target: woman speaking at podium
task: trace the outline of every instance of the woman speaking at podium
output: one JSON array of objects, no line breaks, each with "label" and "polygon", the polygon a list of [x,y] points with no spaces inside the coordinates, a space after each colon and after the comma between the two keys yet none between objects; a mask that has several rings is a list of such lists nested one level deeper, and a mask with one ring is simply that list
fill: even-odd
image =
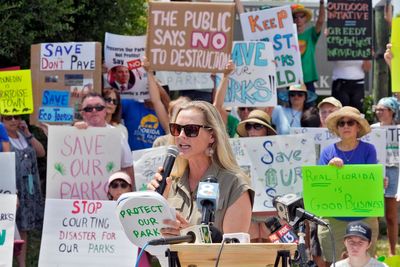
[{"label": "woman speaking at podium", "polygon": [[[177,212],[177,220],[164,222],[170,227],[162,228],[161,233],[165,236],[173,236],[180,235],[180,230],[192,225],[199,225],[201,221],[201,212],[196,203],[196,199],[199,182],[208,177],[214,177],[218,180],[219,188],[219,196],[215,211],[215,219],[214,226],[224,233],[248,232],[250,226],[254,193],[249,184],[250,180],[239,167],[233,154],[223,122],[217,110],[210,103],[202,101],[192,101],[180,107],[173,117],[170,124],[170,132],[172,136],[170,143],[176,145],[179,151],[171,175],[167,179],[166,189],[163,194],[169,202],[170,206],[175,208]],[[155,191],[162,179],[162,167],[147,188]]]}]

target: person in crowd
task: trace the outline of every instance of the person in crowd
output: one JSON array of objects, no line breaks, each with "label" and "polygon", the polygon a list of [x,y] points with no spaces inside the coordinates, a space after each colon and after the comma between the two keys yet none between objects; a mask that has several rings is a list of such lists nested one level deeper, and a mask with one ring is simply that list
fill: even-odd
[{"label": "person in crowd", "polygon": [[311,91],[307,91],[305,84],[298,84],[294,85],[291,85],[287,91],[278,92],[278,96],[282,102],[288,103],[288,107],[283,107],[279,105],[274,108],[272,112],[272,122],[275,126],[277,130],[278,134],[289,134],[290,127],[301,127],[301,117],[303,113],[307,108],[308,104],[313,102],[317,99],[317,95]]},{"label": "person in crowd", "polygon": [[135,77],[132,73],[132,76],[131,73],[127,67],[122,65],[118,65],[120,66],[116,66],[111,69],[111,79],[112,77],[110,84],[113,88],[117,89],[120,92],[124,92],[131,89],[134,86],[135,82]]},{"label": "person in crowd", "polygon": [[106,104],[106,122],[116,128],[120,129],[126,138],[128,137],[128,132],[125,126],[122,124],[121,119],[121,115],[122,111],[120,93],[114,89],[112,88],[104,88],[102,92],[102,94]]},{"label": "person in crowd", "polygon": [[[377,164],[377,155],[375,147],[371,144],[358,140],[371,131],[368,121],[363,116],[358,109],[349,106],[345,106],[340,109],[332,113],[327,117],[326,121],[328,129],[340,138],[339,142],[329,145],[322,150],[319,162],[319,165],[331,165],[340,168],[346,164]],[[378,221],[376,217],[361,218],[347,217],[331,218],[324,218],[330,225],[334,237],[336,254],[334,258],[339,259],[344,247],[341,241],[341,234],[346,227],[349,221],[361,220],[369,224],[372,228],[372,242],[369,248],[371,255],[375,255],[375,246],[378,235]],[[322,255],[328,267],[333,261],[334,256],[333,253],[331,236],[327,227],[318,226],[318,238],[321,245]]]},{"label": "person in crowd", "polygon": [[37,157],[44,157],[46,153],[43,146],[31,133],[25,121],[21,119],[21,115],[2,115],[1,120],[5,127],[11,144],[11,152],[15,152],[16,170],[16,181],[17,193],[19,204],[16,215],[16,222],[21,238],[24,242],[21,247],[21,250],[17,257],[18,266],[22,267],[26,267],[26,261],[28,238],[28,232],[34,230],[39,230],[42,228],[44,212],[44,200],[41,192],[38,167],[37,162]]},{"label": "person in crowd", "polygon": [[[85,129],[89,127],[102,127],[115,128],[106,122],[106,103],[103,97],[99,94],[95,92],[90,92],[82,99],[81,110],[81,114],[83,121],[76,122],[74,126],[80,129]],[[134,178],[133,163],[132,154],[125,136],[121,132],[121,170],[127,173],[131,177],[132,181],[133,189],[135,189],[134,184]]]},{"label": "person in crowd", "polygon": [[0,152],[9,152],[11,148],[10,147],[10,143],[9,138],[7,134],[7,132],[3,124],[1,122],[0,125]]},{"label": "person in crowd", "polygon": [[320,118],[318,109],[314,107],[312,107],[303,112],[303,113],[300,120],[301,127],[320,127],[321,120]]},{"label": "person in crowd", "polygon": [[297,27],[299,46],[301,56],[303,75],[303,80],[305,84],[308,91],[315,92],[314,82],[319,80],[317,69],[316,67],[315,54],[316,45],[318,41],[325,19],[325,15],[324,0],[320,0],[319,10],[317,19],[315,25],[307,28],[308,22],[310,22],[312,17],[312,11],[300,4],[294,4],[291,6],[294,23],[295,23]]},{"label": "person in crowd", "polygon": [[[393,162],[391,155],[386,156],[385,172],[387,183],[385,190],[385,216],[387,228],[387,234],[389,242],[389,255],[392,256],[396,254],[396,247],[398,236],[398,208],[396,198],[399,176],[399,169],[398,156],[396,162]],[[376,116],[379,122],[371,125],[371,127],[390,126],[396,125],[396,115],[399,108],[397,101],[394,97],[385,97],[380,99],[374,109]]]},{"label": "person in crowd", "polygon": [[321,127],[327,128],[326,127],[326,119],[330,114],[339,109],[343,107],[342,106],[341,102],[334,97],[330,96],[332,97],[327,97],[322,100],[318,105],[320,119]]},{"label": "person in crowd", "polygon": [[[170,125],[170,133],[174,138],[173,143],[179,148],[179,154],[176,160],[172,174],[167,180],[167,186],[164,194],[170,205],[177,210],[177,221],[165,221],[169,226],[160,231],[165,236],[175,236],[180,234],[180,229],[193,225],[201,224],[201,212],[198,208],[195,199],[200,181],[207,177],[212,176],[218,180],[220,192],[219,197],[220,201],[216,210],[214,226],[223,233],[248,232],[250,225],[254,193],[249,184],[249,177],[245,175],[238,165],[233,154],[228,138],[221,116],[215,107],[208,102],[200,101],[193,101],[180,107],[172,119]],[[148,185],[148,189],[155,190],[160,184],[162,167]]]},{"label": "person in crowd", "polygon": [[343,106],[352,106],[356,108],[362,113],[363,107],[364,91],[364,79],[366,74],[371,68],[371,61],[367,60],[344,60],[342,61],[334,61],[334,64],[332,78],[332,96],[336,98],[341,102]]},{"label": "person in crowd", "polygon": [[372,243],[372,231],[368,224],[361,221],[354,221],[347,224],[343,242],[346,249],[347,258],[339,261],[334,265],[332,263],[331,267],[335,266],[338,267],[351,267],[355,266],[360,267],[388,267],[385,263],[377,261],[376,259],[372,257],[368,254],[368,250]]}]

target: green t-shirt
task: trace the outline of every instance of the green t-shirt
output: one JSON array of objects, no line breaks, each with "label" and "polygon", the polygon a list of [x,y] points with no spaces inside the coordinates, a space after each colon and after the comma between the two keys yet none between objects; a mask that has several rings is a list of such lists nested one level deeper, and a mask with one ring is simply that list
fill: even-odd
[{"label": "green t-shirt", "polygon": [[228,114],[227,120],[227,124],[226,126],[227,132],[230,138],[231,138],[235,137],[236,133],[236,129],[239,123],[239,120],[237,118],[230,114]]},{"label": "green t-shirt", "polygon": [[315,26],[314,26],[307,29],[302,33],[298,35],[299,44],[301,55],[302,66],[304,83],[309,82],[317,81],[319,77],[316,66],[315,55],[315,51],[316,45],[320,35],[318,32],[317,34]]}]

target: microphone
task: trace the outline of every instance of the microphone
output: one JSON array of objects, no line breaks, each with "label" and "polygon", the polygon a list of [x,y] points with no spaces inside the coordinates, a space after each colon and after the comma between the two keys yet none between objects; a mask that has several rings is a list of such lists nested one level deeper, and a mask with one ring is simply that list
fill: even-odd
[{"label": "microphone", "polygon": [[158,245],[167,245],[183,243],[183,242],[194,243],[196,240],[196,236],[194,232],[190,231],[186,234],[187,235],[172,237],[168,237],[156,239],[149,241],[148,244],[151,245],[155,246]]},{"label": "microphone", "polygon": [[164,162],[163,166],[163,170],[161,174],[163,179],[159,182],[159,186],[156,190],[159,194],[163,195],[164,192],[166,187],[166,178],[170,176],[174,163],[176,158],[179,153],[177,146],[173,145],[172,145],[168,147],[167,151],[167,155]]},{"label": "microphone", "polygon": [[297,235],[293,232],[293,230],[290,226],[286,224],[282,226],[278,218],[276,217],[268,217],[265,223],[266,227],[270,230],[271,234],[267,238],[273,243],[298,243],[298,239]]},{"label": "microphone", "polygon": [[307,211],[302,208],[296,208],[296,218],[298,218],[298,220],[302,219],[306,219],[320,225],[328,227],[329,225],[330,224],[326,222],[319,218],[315,215]]},{"label": "microphone", "polygon": [[201,224],[205,224],[207,225],[214,221],[214,212],[218,202],[219,194],[219,187],[218,180],[214,177],[208,177],[198,184],[197,196],[196,201],[198,208],[202,210],[202,215]]}]

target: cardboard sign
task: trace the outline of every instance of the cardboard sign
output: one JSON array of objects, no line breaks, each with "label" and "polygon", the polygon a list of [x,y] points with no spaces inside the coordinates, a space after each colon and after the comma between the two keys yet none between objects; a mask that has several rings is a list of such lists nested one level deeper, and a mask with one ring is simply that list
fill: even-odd
[{"label": "cardboard sign", "polygon": [[13,255],[15,223],[16,212],[17,198],[15,194],[10,195],[8,194],[0,194],[0,213],[1,217],[0,224],[0,266],[9,267],[13,267]]},{"label": "cardboard sign", "polygon": [[297,37],[296,29],[294,26],[290,6],[279,7],[244,13],[240,14],[240,20],[243,32],[244,40],[258,40],[269,41],[273,43],[274,53],[276,68],[277,87],[286,87],[292,84],[296,84],[303,80],[300,52]]},{"label": "cardboard sign", "polygon": [[121,157],[121,134],[119,130],[115,128],[99,127],[90,127],[85,130],[81,130],[74,127],[64,126],[49,126],[47,161],[47,181],[46,198],[75,199],[107,199],[106,194],[108,190],[107,185],[109,176],[114,172],[120,169]]},{"label": "cardboard sign", "polygon": [[[251,169],[252,187],[255,191],[255,197],[253,209],[254,212],[276,211],[272,202],[273,198],[277,195],[284,195],[290,193],[294,193],[300,195],[302,191],[302,183],[301,166],[310,165],[314,165],[316,152],[313,140],[306,135],[295,135],[258,137],[231,139],[237,148],[239,146],[247,152],[235,154],[240,166],[247,165],[241,161],[243,158],[248,157],[252,164],[245,169]],[[239,151],[236,147],[234,151]]]},{"label": "cardboard sign", "polygon": [[253,106],[257,107],[262,106],[276,106],[277,102],[276,81],[276,70],[274,60],[272,42],[252,41],[244,41],[242,42],[234,42],[232,53],[232,59],[236,67],[235,71],[230,75],[228,89],[225,97],[224,106]]},{"label": "cardboard sign", "polygon": [[0,154],[0,168],[1,172],[0,179],[0,194],[16,194],[16,178],[15,157],[15,153],[13,152],[3,152],[1,153]]},{"label": "cardboard sign", "polygon": [[149,2],[148,26],[146,55],[150,62],[151,68],[155,70],[209,72],[223,72],[224,69],[229,59],[232,46],[234,17],[235,15],[235,4],[199,3],[191,3],[175,2],[171,3],[155,2]]},{"label": "cardboard sign", "polygon": [[36,44],[31,46],[31,62],[32,80],[33,98],[35,109],[30,118],[30,124],[39,124],[39,122],[45,122],[51,124],[70,124],[75,120],[81,120],[80,111],[80,104],[83,96],[92,91],[101,93],[101,72],[102,68],[101,49],[101,44],[96,42],[69,42],[67,43],[50,43]]},{"label": "cardboard sign", "polygon": [[400,12],[399,12],[396,17],[393,18],[392,25],[392,33],[391,38],[392,46],[391,50],[393,55],[393,58],[391,62],[391,84],[392,92],[400,92],[400,75],[398,75],[400,72]]},{"label": "cardboard sign", "polygon": [[372,59],[372,46],[373,42],[372,35],[372,23],[373,19],[372,14],[372,4],[371,0],[328,0],[327,9],[327,31],[328,29],[327,44],[328,49],[327,52],[328,60],[347,60],[368,59]]},{"label": "cardboard sign", "polygon": [[70,42],[68,43],[45,43],[41,44],[40,57],[40,70],[43,71],[66,70],[94,70],[96,62],[95,57],[95,42]]},{"label": "cardboard sign", "polygon": [[110,201],[65,200],[57,199],[46,199],[46,206],[40,252],[39,263],[39,267],[56,266],[101,266],[130,267],[135,265],[137,253],[137,247],[132,244],[127,238],[115,215],[116,201]]},{"label": "cardboard sign", "polygon": [[30,114],[34,111],[32,91],[31,70],[18,70],[14,71],[0,71],[0,115],[11,115]]},{"label": "cardboard sign", "polygon": [[169,90],[172,91],[193,90],[200,89],[212,89],[214,86],[210,73],[185,72],[156,71],[156,77],[162,82],[160,83],[168,85]]},{"label": "cardboard sign", "polygon": [[145,48],[146,36],[127,36],[114,34],[106,32],[105,37],[104,51],[105,63],[108,70],[107,76],[107,80],[110,85],[121,93],[121,97],[125,98],[144,99],[149,98],[147,87],[147,74],[141,66],[143,58],[145,54]]},{"label": "cardboard sign", "polygon": [[[167,202],[163,196],[153,191],[145,191],[141,192],[137,192],[125,193],[120,196],[116,210],[116,212],[124,230],[126,235],[131,242],[139,247],[143,247],[148,241],[162,237],[160,231],[161,228],[166,226],[163,222],[164,219],[176,220],[174,209],[169,207]],[[168,246],[148,246],[146,250],[153,254],[163,254]]]},{"label": "cardboard sign", "polygon": [[383,168],[381,164],[362,164],[358,165],[344,165],[341,169],[334,166],[302,166],[303,184],[303,196],[305,209],[310,212],[318,216],[339,217],[379,217],[384,216]]}]

